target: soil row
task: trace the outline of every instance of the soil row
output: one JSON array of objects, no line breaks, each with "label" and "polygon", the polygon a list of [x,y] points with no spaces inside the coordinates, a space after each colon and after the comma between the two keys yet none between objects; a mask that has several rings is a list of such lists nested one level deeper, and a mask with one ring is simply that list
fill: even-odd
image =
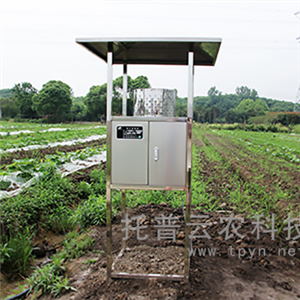
[{"label": "soil row", "polygon": [[[236,171],[233,167],[223,168],[220,162],[209,160],[206,156],[204,151],[205,143],[195,137],[193,139],[194,144],[197,148],[198,157],[196,161],[195,158],[193,164],[194,168],[193,172],[199,172],[199,176],[202,181],[207,184],[206,193],[208,193],[211,199],[218,204],[224,204],[224,209],[229,208],[224,201],[228,196],[230,191],[236,188],[236,186],[233,186],[232,181],[230,181],[233,177]],[[239,188],[243,190],[243,186],[240,185]]]},{"label": "soil row", "polygon": [[[220,153],[224,160],[229,162],[232,168],[239,176],[242,181],[250,183],[252,182],[264,187],[267,193],[274,193],[278,187],[284,192],[289,194],[292,203],[295,209],[299,210],[300,192],[299,186],[300,178],[300,172],[293,168],[288,168],[279,162],[270,161],[264,157],[258,157],[246,149],[237,147],[238,146],[223,138],[212,134],[205,133],[204,136],[207,141]],[[282,199],[282,204],[285,208],[288,203],[284,203],[284,199]],[[258,162],[260,161],[264,161],[264,165]]]},{"label": "soil row", "polygon": [[50,147],[41,149],[31,150],[26,151],[24,150],[19,151],[5,154],[2,155],[0,159],[0,165],[3,167],[10,164],[15,160],[29,158],[38,158],[42,159],[43,158],[47,155],[56,154],[57,151],[66,153],[69,152],[74,152],[78,150],[83,149],[87,147],[92,147],[101,146],[106,143],[106,139],[102,139],[100,140],[92,141],[84,143],[68,146],[64,146]]},{"label": "soil row", "polygon": [[[255,174],[257,169],[264,174],[264,179],[263,185],[270,183],[279,183],[283,180],[286,181],[286,184],[281,183],[283,188],[289,189],[293,186],[297,186],[296,183],[300,181],[300,173],[295,169],[284,166],[282,162],[275,162],[276,166],[278,169],[278,173],[274,173],[270,174],[270,164],[274,165],[274,157],[270,160],[264,154],[260,157],[250,151],[244,147],[232,143],[228,140],[223,138],[212,134],[206,133],[204,135],[213,146],[220,151],[221,155],[226,157],[226,159],[232,162],[237,158],[242,161],[243,165],[247,164],[247,168],[251,167],[250,173],[246,173],[241,170],[242,177],[246,180],[251,180],[255,179],[253,175]],[[282,178],[280,174],[284,173],[289,178]],[[258,163],[259,160],[264,162],[264,166]],[[234,155],[229,156],[228,153],[232,154]],[[251,172],[252,170],[255,172]]]}]

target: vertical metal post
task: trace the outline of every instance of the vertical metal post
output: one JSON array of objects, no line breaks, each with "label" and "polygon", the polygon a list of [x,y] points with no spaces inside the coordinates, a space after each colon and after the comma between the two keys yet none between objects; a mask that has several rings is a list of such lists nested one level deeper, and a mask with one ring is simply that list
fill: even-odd
[{"label": "vertical metal post", "polygon": [[194,83],[194,53],[189,51],[188,56],[188,110],[187,147],[187,173],[186,196],[186,208],[185,212],[186,216],[185,221],[186,222],[185,227],[185,280],[188,281],[189,277],[190,255],[189,257],[190,241],[190,227],[186,224],[190,223],[191,203],[191,193],[192,165],[192,132],[193,110],[193,105]]},{"label": "vertical metal post", "polygon": [[[126,208],[126,190],[124,189],[122,189],[122,205],[121,209],[122,213],[122,220],[125,220]],[[126,240],[124,239],[126,234],[125,229],[126,225],[124,221],[122,224],[122,229],[124,229],[122,235],[122,248],[125,252],[126,244]]]},{"label": "vertical metal post", "polygon": [[127,116],[127,64],[124,64],[123,67],[123,95],[122,110],[122,114],[123,116]]},{"label": "vertical metal post", "polygon": [[112,66],[113,56],[112,52],[108,52],[107,55],[107,116],[106,114],[107,121],[111,121],[111,114],[112,102],[113,84]]},{"label": "vertical metal post", "polygon": [[191,206],[191,195],[192,191],[191,190],[192,168],[192,119],[188,117],[187,132],[187,173],[186,194],[186,199],[185,220],[185,263],[184,270],[185,280],[188,281],[189,277],[190,255],[189,256],[190,242],[190,226],[187,226],[188,223],[192,223],[190,222]]},{"label": "vertical metal post", "polygon": [[188,117],[192,119],[193,119],[193,105],[194,87],[194,54],[193,52],[189,52],[188,55],[188,110]]},{"label": "vertical metal post", "polygon": [[112,214],[111,191],[111,141],[112,129],[111,114],[112,92],[113,88],[112,73],[112,63],[113,59],[112,55],[112,45],[109,45],[107,56],[107,64],[108,62],[107,69],[107,113],[106,117],[107,121],[107,147],[106,176],[106,185],[107,183],[106,190],[106,222],[107,232],[106,236],[107,242],[107,280],[111,280],[112,262]]}]

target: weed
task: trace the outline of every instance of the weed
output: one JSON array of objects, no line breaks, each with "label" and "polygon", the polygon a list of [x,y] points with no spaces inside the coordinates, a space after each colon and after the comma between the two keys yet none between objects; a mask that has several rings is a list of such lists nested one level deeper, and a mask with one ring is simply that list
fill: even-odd
[{"label": "weed", "polygon": [[1,266],[7,261],[9,260],[11,256],[10,254],[16,250],[13,249],[8,247],[8,243],[2,244],[1,242],[0,247],[0,262]]},{"label": "weed", "polygon": [[62,275],[66,271],[66,267],[63,264],[65,260],[65,258],[63,254],[58,254],[53,256],[52,261],[53,272],[58,275]]},{"label": "weed", "polygon": [[3,245],[1,241],[1,269],[4,274],[7,275],[10,273],[14,274],[18,273],[26,275],[30,262],[31,254],[33,249],[33,245],[32,240],[33,233],[31,233],[29,228],[27,227],[24,232],[20,231],[14,236],[10,236],[7,241]]},{"label": "weed", "polygon": [[91,172],[90,177],[91,179],[93,192],[96,194],[105,195],[106,193],[106,174],[104,170],[96,169],[95,169]]},{"label": "weed", "polygon": [[71,231],[75,229],[76,225],[73,220],[74,212],[75,211],[70,208],[63,205],[57,207],[54,212],[50,215],[47,223],[49,228],[53,231],[61,233],[65,233]]},{"label": "weed", "polygon": [[37,291],[42,290],[40,291],[44,294],[55,294],[53,295],[58,296],[65,290],[71,290],[69,289],[76,291],[76,289],[70,285],[70,282],[69,282],[67,277],[64,278],[58,274],[54,268],[54,265],[50,264],[49,264],[41,268],[37,268],[34,273],[29,279],[29,283],[31,284],[31,291],[33,290]]},{"label": "weed", "polygon": [[101,250],[93,249],[92,252],[95,253],[102,254],[103,252],[103,250]]},{"label": "weed", "polygon": [[63,243],[64,247],[64,249],[62,253],[63,257],[67,259],[67,258],[71,259],[80,257],[81,256],[88,250],[91,248],[95,241],[93,238],[92,238],[86,233],[78,236],[76,231],[74,231],[70,233],[64,241]]},{"label": "weed", "polygon": [[93,192],[91,185],[92,184],[90,184],[86,182],[83,181],[81,182],[77,185],[78,196],[82,199],[87,199]]},{"label": "weed", "polygon": [[88,266],[92,265],[97,262],[97,259],[89,259],[85,262],[82,263],[88,265],[90,265]]},{"label": "weed", "polygon": [[101,195],[97,196],[95,195],[90,195],[88,199],[80,204],[77,209],[74,216],[74,222],[78,223],[82,228],[86,228],[90,226],[100,224],[106,221],[106,201]]}]

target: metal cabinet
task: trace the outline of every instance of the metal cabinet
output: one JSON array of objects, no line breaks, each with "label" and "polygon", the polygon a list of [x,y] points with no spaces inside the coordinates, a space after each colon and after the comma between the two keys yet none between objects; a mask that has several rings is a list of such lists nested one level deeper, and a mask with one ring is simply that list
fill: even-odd
[{"label": "metal cabinet", "polygon": [[185,187],[186,183],[187,127],[187,122],[167,122],[151,121],[151,117],[149,121],[112,121],[112,126],[111,181],[113,185],[128,186],[136,186],[140,185],[152,187]]}]

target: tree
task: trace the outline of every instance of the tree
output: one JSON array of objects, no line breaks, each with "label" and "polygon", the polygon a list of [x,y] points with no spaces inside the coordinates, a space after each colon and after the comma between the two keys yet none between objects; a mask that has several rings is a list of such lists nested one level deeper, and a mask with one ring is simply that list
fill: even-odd
[{"label": "tree", "polygon": [[18,108],[22,118],[34,118],[38,115],[36,115],[36,111],[32,109],[32,99],[35,94],[37,94],[38,90],[32,86],[32,84],[28,82],[25,82],[16,84],[15,85],[11,90],[11,93],[16,102]]},{"label": "tree", "polygon": [[255,116],[254,101],[251,99],[245,99],[241,101],[241,102],[235,109],[236,112],[240,119],[241,117],[242,119],[242,121],[245,122],[247,121],[249,117],[251,117]]},{"label": "tree", "polygon": [[[102,118],[106,117],[106,103],[107,95],[106,97],[107,88],[107,84],[104,84],[100,86],[92,86],[89,92],[84,99],[84,103],[86,104],[88,117],[92,120],[98,120]],[[150,86],[147,77],[143,76],[139,76],[135,79],[133,79],[128,75],[127,83],[128,87],[127,88],[127,115],[133,115],[133,95],[134,89],[141,88],[149,88]],[[124,77],[120,76],[113,81],[112,115],[122,115],[123,84],[123,78]]]},{"label": "tree", "polygon": [[227,111],[225,115],[225,119],[227,123],[229,123],[242,122],[243,120],[243,116],[239,116],[241,115],[234,109],[231,109]]},{"label": "tree", "polygon": [[240,95],[241,100],[245,99],[249,99],[256,100],[258,96],[258,94],[256,90],[254,89],[251,90],[251,89],[245,86],[241,86],[236,88],[236,93],[239,97]]},{"label": "tree", "polygon": [[0,97],[7,98],[12,98],[11,93],[11,89],[0,89]]},{"label": "tree", "polygon": [[1,108],[0,109],[3,117],[13,118],[17,116],[19,112],[18,108],[14,100],[8,97],[0,97],[0,104]]},{"label": "tree", "polygon": [[66,84],[61,81],[52,80],[43,85],[43,86],[39,93],[33,96],[32,101],[33,101],[32,108],[37,111],[38,114],[43,115],[47,115],[56,122],[63,120],[69,112],[72,104],[72,98],[71,100],[72,91],[70,87]]},{"label": "tree", "polygon": [[254,110],[255,116],[264,115],[268,110],[269,112],[269,108],[265,101],[261,100],[262,99],[257,99],[254,104]]},{"label": "tree", "polygon": [[92,86],[87,94],[84,99],[84,104],[86,105],[87,109],[87,118],[94,121],[98,120],[101,118],[106,116],[106,98],[107,84],[103,84],[102,86]]},{"label": "tree", "polygon": [[292,112],[294,108],[294,103],[292,102],[285,101],[281,101],[265,98],[261,98],[268,106],[271,112],[272,111],[279,111],[288,112],[288,111]]},{"label": "tree", "polygon": [[231,123],[234,122],[246,122],[251,117],[259,116],[260,115],[264,115],[266,111],[270,110],[264,100],[258,99],[255,102],[251,99],[245,99],[240,102],[240,103],[236,108],[229,111],[226,115],[226,121]]},{"label": "tree", "polygon": [[150,88],[151,86],[149,82],[147,77],[142,75],[140,75],[134,79],[128,78],[128,91],[130,95],[133,94],[134,90],[137,89],[146,88]]},{"label": "tree", "polygon": [[187,115],[187,107],[186,103],[183,103],[183,104],[177,101],[176,100],[175,107],[175,116],[180,117],[186,117]]},{"label": "tree", "polygon": [[214,106],[211,107],[205,110],[204,117],[204,122],[213,123],[215,123],[217,118],[219,117],[220,113],[220,111],[218,107]]},{"label": "tree", "polygon": [[218,91],[215,86],[211,88],[210,88],[208,92],[208,101],[207,105],[210,106],[208,107],[216,105],[220,99],[219,95],[220,97],[222,94],[222,92]]},{"label": "tree", "polygon": [[78,96],[80,97],[72,97],[72,104],[69,115],[69,120],[72,121],[81,121],[86,120],[87,116],[87,108],[85,104],[84,103],[84,97],[82,96]]}]

